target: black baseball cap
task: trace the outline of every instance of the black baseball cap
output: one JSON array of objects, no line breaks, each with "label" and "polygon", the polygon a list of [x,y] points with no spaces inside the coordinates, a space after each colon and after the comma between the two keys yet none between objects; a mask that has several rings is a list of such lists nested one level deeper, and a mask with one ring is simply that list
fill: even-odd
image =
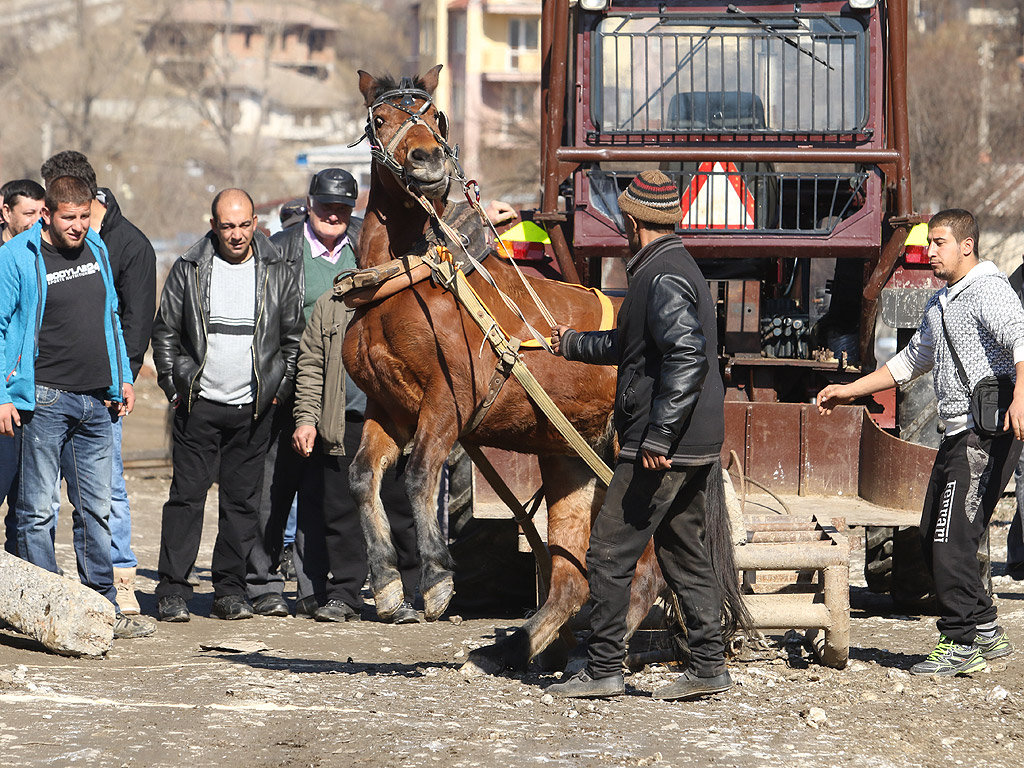
[{"label": "black baseball cap", "polygon": [[280,211],[280,222],[282,228],[286,228],[303,220],[308,213],[307,202],[306,198],[295,198],[282,205]]},{"label": "black baseball cap", "polygon": [[354,177],[346,171],[338,168],[327,168],[314,175],[310,184],[309,195],[312,199],[322,203],[340,203],[355,207],[358,195],[358,186]]}]

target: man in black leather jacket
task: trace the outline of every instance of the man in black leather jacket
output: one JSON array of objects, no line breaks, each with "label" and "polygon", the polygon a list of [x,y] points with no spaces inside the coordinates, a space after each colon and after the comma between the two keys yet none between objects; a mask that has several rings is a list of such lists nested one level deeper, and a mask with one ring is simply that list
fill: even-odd
[{"label": "man in black leather jacket", "polygon": [[258,506],[274,405],[291,397],[303,324],[298,284],[280,253],[259,230],[251,199],[245,191],[231,188],[216,195],[212,208],[211,231],[175,262],[165,283],[154,327],[153,349],[159,384],[176,409],[173,426],[173,476],[168,500],[163,510],[157,594],[161,621],[189,621],[186,601],[193,593],[187,577],[199,549],[205,500],[219,460],[220,523],[213,555],[212,571],[215,597],[212,615],[225,619],[250,618],[253,610],[246,597],[246,561],[258,537]]},{"label": "man in black leather jacket", "polygon": [[682,605],[692,656],[690,666],[680,678],[653,695],[662,699],[690,699],[724,691],[732,685],[725,663],[720,621],[721,596],[704,544],[706,487],[724,437],[724,388],[718,371],[716,309],[704,277],[673,229],[682,217],[676,184],[658,170],[641,173],[618,199],[633,255],[625,265],[629,286],[614,330],[580,333],[561,325],[553,331],[553,349],[568,360],[618,366],[614,420],[621,448],[606,499],[593,524],[587,559],[588,576],[593,602],[587,666],[565,682],[548,687],[551,694],[572,697],[605,697],[623,694],[626,619],[631,585],[637,561],[652,537],[663,574]]}]

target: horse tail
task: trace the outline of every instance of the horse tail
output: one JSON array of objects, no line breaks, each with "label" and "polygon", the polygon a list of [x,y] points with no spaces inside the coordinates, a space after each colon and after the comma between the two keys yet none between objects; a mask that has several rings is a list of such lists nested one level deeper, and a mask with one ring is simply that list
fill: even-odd
[{"label": "horse tail", "polygon": [[719,587],[722,600],[722,611],[724,635],[727,642],[741,628],[748,633],[754,630],[753,620],[746,606],[740,589],[735,559],[731,527],[726,499],[721,461],[717,459],[712,466],[706,489],[706,503],[705,544]]}]

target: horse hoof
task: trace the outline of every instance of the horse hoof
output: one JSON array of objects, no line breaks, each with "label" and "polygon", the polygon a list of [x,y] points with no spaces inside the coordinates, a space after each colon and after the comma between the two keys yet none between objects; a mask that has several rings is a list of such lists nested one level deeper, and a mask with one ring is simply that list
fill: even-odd
[{"label": "horse hoof", "polygon": [[489,649],[481,649],[471,653],[468,659],[460,668],[460,673],[464,678],[469,679],[485,675],[492,676],[497,675],[504,671],[504,667],[499,660],[488,655],[484,651]]},{"label": "horse hoof", "polygon": [[444,613],[455,593],[453,581],[451,574],[445,574],[440,580],[426,590],[423,594],[425,617],[427,621],[435,621]]},{"label": "horse hoof", "polygon": [[389,621],[401,606],[405,598],[403,585],[400,579],[390,582],[381,589],[374,591],[374,598],[378,617],[384,621]]}]

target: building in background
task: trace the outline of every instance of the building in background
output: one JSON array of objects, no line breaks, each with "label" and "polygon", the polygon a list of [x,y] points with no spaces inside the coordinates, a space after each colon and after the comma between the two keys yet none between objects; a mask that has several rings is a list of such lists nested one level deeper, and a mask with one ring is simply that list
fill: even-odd
[{"label": "building in background", "polygon": [[304,5],[230,0],[187,0],[167,6],[144,19],[143,47],[168,83],[188,90],[201,116],[218,132],[260,136],[287,141],[327,140],[344,127],[338,108],[338,88],[335,81],[336,45],[341,26]]},{"label": "building in background", "polygon": [[541,0],[422,0],[418,6],[418,68],[421,73],[438,63],[445,65],[435,101],[449,115],[452,141],[460,145],[460,159],[468,177],[480,180],[485,199],[499,196],[516,203],[536,202],[539,182],[539,134],[541,67],[540,42]]}]

